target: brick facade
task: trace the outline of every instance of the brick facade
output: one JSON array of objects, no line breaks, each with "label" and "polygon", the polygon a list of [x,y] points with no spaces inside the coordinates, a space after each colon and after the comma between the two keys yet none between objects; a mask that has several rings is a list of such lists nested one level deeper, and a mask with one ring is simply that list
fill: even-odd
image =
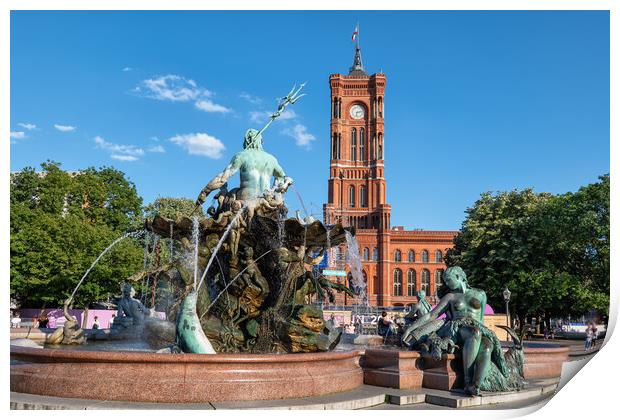
[{"label": "brick facade", "polygon": [[[368,286],[369,303],[374,306],[403,306],[416,302],[415,291],[420,290],[423,281],[430,301],[434,301],[436,282],[444,269],[443,257],[452,244],[457,231],[442,231],[406,230],[402,227],[391,227],[391,207],[386,201],[385,153],[386,149],[384,99],[387,79],[384,73],[369,75],[363,70],[360,48],[356,47],[354,63],[348,75],[332,74],[329,79],[331,93],[330,124],[330,163],[328,185],[328,201],[323,207],[325,223],[331,224],[339,222],[346,226],[354,226]],[[354,304],[354,300],[339,293],[337,304]]]}]

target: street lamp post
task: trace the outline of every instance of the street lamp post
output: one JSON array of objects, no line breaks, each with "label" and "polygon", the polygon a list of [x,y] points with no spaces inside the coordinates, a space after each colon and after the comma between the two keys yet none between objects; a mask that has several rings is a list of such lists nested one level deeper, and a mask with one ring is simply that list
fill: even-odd
[{"label": "street lamp post", "polygon": [[511,292],[506,286],[503,292],[503,296],[505,301],[506,309],[506,324],[508,327],[512,327],[510,321],[509,308],[509,304],[511,293]]}]

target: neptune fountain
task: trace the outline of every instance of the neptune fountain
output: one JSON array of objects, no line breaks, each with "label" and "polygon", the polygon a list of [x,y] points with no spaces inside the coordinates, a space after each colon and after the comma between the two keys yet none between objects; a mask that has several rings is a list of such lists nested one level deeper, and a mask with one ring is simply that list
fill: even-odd
[{"label": "neptune fountain", "polygon": [[[505,352],[496,335],[484,326],[485,291],[471,288],[462,269],[453,266],[445,272],[439,304],[432,309],[422,293],[410,315],[416,319],[402,334],[402,346],[335,351],[342,333],[324,320],[322,309],[311,304],[313,296],[334,302],[336,293],[345,293],[368,305],[361,263],[354,236],[355,230],[338,224],[327,226],[307,215],[288,218],[284,196],[293,183],[275,157],[263,149],[263,133],[287,108],[303,97],[301,85],[279,100],[278,107],[262,130],[246,130],[242,150],[234,155],[229,164],[206,184],[197,197],[194,213],[215,193],[203,219],[193,214],[172,219],[157,215],[145,221],[144,231],[127,233],[108,246],[89,268],[65,303],[66,324],[48,336],[48,344],[74,345],[58,348],[29,348],[11,345],[11,390],[18,393],[88,399],[93,393],[109,400],[177,403],[296,398],[355,390],[364,383],[386,387],[449,389],[459,386],[468,394],[479,395],[484,391],[516,391],[526,386],[524,379],[556,375],[569,350],[530,349],[528,355],[536,362],[527,367],[522,339],[509,329],[515,344]],[[123,284],[118,314],[106,338],[122,340],[145,339],[152,351],[77,351],[74,346],[86,343],[86,336],[69,312],[72,299],[94,265],[120,240],[140,237],[145,240],[145,261],[151,238],[169,240],[170,255],[164,262],[159,256],[161,245],[154,246],[157,258]],[[347,243],[351,280],[348,286],[332,282],[314,269],[330,248]],[[167,284],[166,320],[157,318],[153,309],[136,299],[132,285],[142,281],[157,291],[157,284]],[[228,182],[238,171],[241,185],[229,189]],[[56,386],[48,387],[42,378],[52,378]]]},{"label": "neptune fountain", "polygon": [[[146,222],[146,229],[163,237],[171,236],[182,250],[181,257],[165,265],[142,274],[151,278],[161,277],[176,285],[178,306],[168,315],[176,324],[175,344],[182,351],[192,353],[238,352],[267,353],[286,353],[326,351],[338,345],[339,333],[326,327],[321,310],[307,303],[306,296],[310,294],[327,295],[333,299],[335,290],[353,295],[353,291],[312,272],[312,268],[329,248],[345,241],[345,230],[339,225],[327,227],[319,221],[305,223],[297,218],[284,219],[287,212],[283,196],[294,181],[285,172],[275,157],[264,150],[262,134],[287,106],[293,104],[301,98],[302,85],[280,100],[278,108],[262,130],[250,129],[245,134],[242,151],[235,154],[226,168],[205,186],[196,200],[196,208],[204,204],[208,196],[215,191],[214,204],[207,209],[208,217],[202,220],[185,216],[172,220],[157,216]],[[228,182],[239,171],[240,187],[228,189]]]}]

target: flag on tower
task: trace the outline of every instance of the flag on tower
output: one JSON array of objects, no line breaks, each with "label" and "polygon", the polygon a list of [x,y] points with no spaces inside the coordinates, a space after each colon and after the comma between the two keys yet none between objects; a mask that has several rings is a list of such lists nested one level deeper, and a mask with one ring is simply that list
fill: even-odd
[{"label": "flag on tower", "polygon": [[359,24],[355,27],[352,37],[352,42],[354,42],[359,33]]}]

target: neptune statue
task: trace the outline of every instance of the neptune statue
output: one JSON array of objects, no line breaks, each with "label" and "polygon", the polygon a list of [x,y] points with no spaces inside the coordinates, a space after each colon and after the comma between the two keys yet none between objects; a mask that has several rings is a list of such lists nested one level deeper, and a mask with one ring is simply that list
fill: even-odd
[{"label": "neptune statue", "polygon": [[[262,134],[274,120],[278,118],[289,104],[293,104],[306,94],[299,94],[305,83],[298,88],[294,87],[289,94],[281,99],[277,111],[272,114],[269,121],[261,130],[249,129],[245,135],[242,151],[234,155],[229,164],[223,171],[217,175],[203,188],[196,201],[196,207],[201,206],[212,191],[224,187],[231,176],[240,170],[240,187],[229,192],[237,200],[251,200],[259,197],[269,190],[279,193],[285,192],[292,183],[292,179],[287,177],[274,156],[264,151]],[[271,184],[271,177],[275,178],[273,188]]]}]

